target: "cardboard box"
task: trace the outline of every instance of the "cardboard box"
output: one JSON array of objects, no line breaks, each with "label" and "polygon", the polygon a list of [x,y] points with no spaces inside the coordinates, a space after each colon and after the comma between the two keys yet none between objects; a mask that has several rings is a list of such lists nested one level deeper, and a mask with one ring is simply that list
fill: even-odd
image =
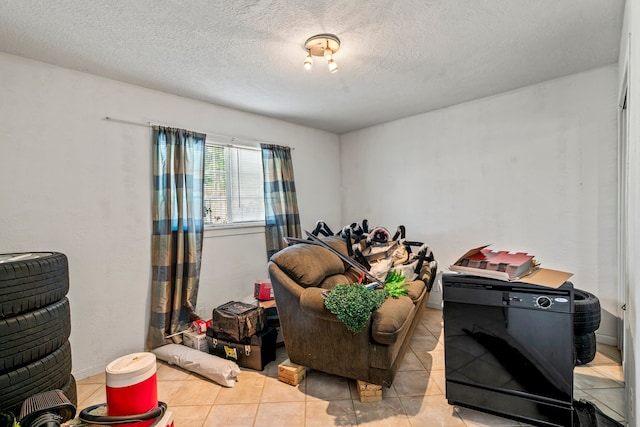
[{"label": "cardboard box", "polygon": [[288,358],[278,366],[278,379],[281,381],[291,385],[297,385],[305,378],[306,374],[306,367],[292,363]]},{"label": "cardboard box", "polygon": [[184,345],[204,352],[208,352],[208,346],[206,336],[205,334],[200,334],[195,332],[189,331],[185,331],[182,335]]},{"label": "cardboard box", "polygon": [[254,285],[254,297],[260,301],[269,301],[274,299],[273,289],[271,283],[266,281],[257,281]]},{"label": "cardboard box", "polygon": [[263,308],[268,315],[269,311],[270,310],[275,309],[277,313],[277,309],[275,300],[269,300],[267,301],[259,301],[259,306]]},{"label": "cardboard box", "polygon": [[213,328],[209,328],[206,333],[208,349],[209,353],[235,362],[242,367],[263,371],[265,365],[276,358],[276,338],[277,334],[275,329],[267,327],[243,342],[238,342],[226,339],[220,338]]},{"label": "cardboard box", "polygon": [[483,245],[483,246],[469,250],[452,265],[448,267],[452,271],[512,282],[519,282],[554,288],[562,286],[573,274],[567,272],[542,268],[536,268],[527,274],[512,280],[507,272],[484,269],[458,265],[465,259],[480,252],[489,245]]}]

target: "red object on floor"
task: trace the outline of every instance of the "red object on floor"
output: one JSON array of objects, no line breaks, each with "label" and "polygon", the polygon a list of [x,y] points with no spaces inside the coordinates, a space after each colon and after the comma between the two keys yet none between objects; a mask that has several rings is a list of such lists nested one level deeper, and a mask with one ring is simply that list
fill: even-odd
[{"label": "red object on floor", "polygon": [[[126,416],[146,413],[158,407],[156,365],[156,356],[152,353],[134,353],[117,359],[109,364],[106,369],[106,391],[108,416]],[[154,423],[155,419],[147,421],[134,423],[120,424],[119,427],[129,426],[144,427],[149,426]]]}]

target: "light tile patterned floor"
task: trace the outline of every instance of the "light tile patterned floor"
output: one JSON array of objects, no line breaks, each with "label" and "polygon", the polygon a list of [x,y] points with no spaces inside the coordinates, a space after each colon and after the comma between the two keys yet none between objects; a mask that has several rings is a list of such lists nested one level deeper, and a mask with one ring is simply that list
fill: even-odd
[{"label": "light tile patterned floor", "polygon": [[[449,405],[445,397],[444,352],[442,326],[442,310],[427,309],[392,386],[384,389],[382,402],[360,403],[354,381],[316,371],[309,371],[307,378],[296,387],[277,381],[277,365],[287,358],[285,348],[278,349],[277,360],[268,364],[263,372],[243,369],[234,388],[225,388],[184,370],[159,362],[157,371],[159,400],[166,402],[173,413],[176,427],[251,426],[260,427],[279,426],[396,426],[520,426],[526,424],[468,409]],[[619,354],[615,348],[599,345],[597,358],[589,364],[574,369],[575,399],[582,398],[593,402],[604,412],[620,422],[624,420],[624,392]],[[105,376],[102,374],[78,381],[78,409],[105,402]]]}]

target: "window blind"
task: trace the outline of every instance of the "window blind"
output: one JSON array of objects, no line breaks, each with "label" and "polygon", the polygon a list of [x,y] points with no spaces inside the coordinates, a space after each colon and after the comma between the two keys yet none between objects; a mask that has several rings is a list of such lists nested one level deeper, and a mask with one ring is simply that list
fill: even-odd
[{"label": "window blind", "polygon": [[207,142],[205,156],[205,173],[204,194],[205,224],[233,224],[249,222],[264,221],[264,194],[261,151],[257,150],[225,146]]}]

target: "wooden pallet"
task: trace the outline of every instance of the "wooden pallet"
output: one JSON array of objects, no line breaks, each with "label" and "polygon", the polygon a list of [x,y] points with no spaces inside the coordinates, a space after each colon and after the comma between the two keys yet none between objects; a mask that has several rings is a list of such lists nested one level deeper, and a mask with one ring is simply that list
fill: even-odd
[{"label": "wooden pallet", "polygon": [[365,382],[363,381],[357,380],[357,386],[358,392],[361,402],[376,402],[382,400],[382,386]]},{"label": "wooden pallet", "polygon": [[306,375],[306,367],[292,363],[288,358],[278,366],[278,379],[281,381],[294,386],[300,384]]}]

